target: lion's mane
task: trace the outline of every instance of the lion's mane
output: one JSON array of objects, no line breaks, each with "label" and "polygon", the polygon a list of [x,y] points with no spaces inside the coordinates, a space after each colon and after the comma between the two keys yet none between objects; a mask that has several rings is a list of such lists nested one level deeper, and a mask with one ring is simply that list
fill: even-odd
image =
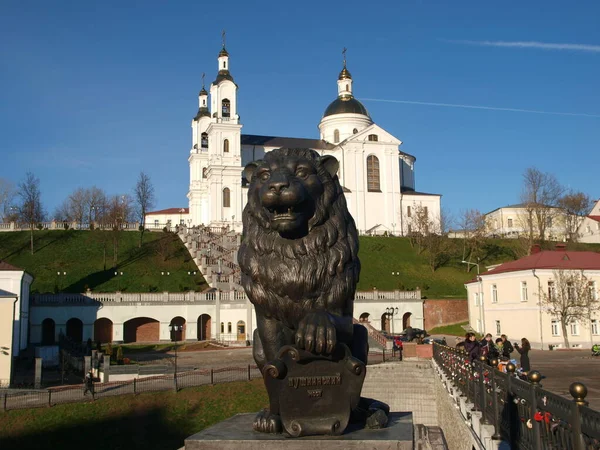
[{"label": "lion's mane", "polygon": [[264,313],[279,320],[293,330],[308,311],[323,310],[345,316],[352,316],[354,294],[360,271],[360,263],[358,257],[358,236],[353,218],[348,211],[342,188],[336,175],[332,176],[320,163],[319,154],[311,149],[294,149],[280,148],[265,154],[265,161],[281,160],[292,154],[306,158],[313,163],[324,190],[323,194],[317,199],[315,213],[309,222],[309,233],[302,238],[293,240],[282,238],[279,233],[271,229],[269,219],[260,202],[257,181],[253,178],[249,185],[248,201],[243,213],[243,239],[238,255],[238,260],[242,273],[242,284],[251,302]]}]

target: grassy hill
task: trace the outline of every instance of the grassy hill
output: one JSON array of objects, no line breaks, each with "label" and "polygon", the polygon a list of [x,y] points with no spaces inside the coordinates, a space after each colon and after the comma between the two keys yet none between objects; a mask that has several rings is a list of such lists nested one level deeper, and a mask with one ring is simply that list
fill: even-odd
[{"label": "grassy hill", "polygon": [[[145,233],[143,246],[139,248],[139,232],[125,231],[118,232],[116,237],[113,231],[88,231],[63,230],[59,231],[34,231],[34,255],[30,253],[29,232],[10,232],[0,233],[0,259],[25,270],[34,276],[32,291],[39,293],[64,291],[65,292],[83,292],[88,288],[98,292],[113,292],[119,290],[126,292],[138,292],[203,290],[208,286],[178,237],[171,233]],[[118,243],[117,260],[114,264],[115,248],[115,237]]]},{"label": "grassy hill", "polygon": [[[32,288],[34,292],[83,292],[87,287],[97,292],[112,292],[120,289],[126,292],[138,292],[202,290],[208,286],[198,271],[195,276],[187,274],[197,270],[187,250],[176,236],[170,233],[145,233],[143,248],[138,248],[139,232],[118,232],[118,254],[117,265],[113,263],[115,234],[110,231],[68,231],[34,231],[36,253],[32,256],[29,250],[29,232],[12,232],[0,233],[0,258],[31,273],[35,278]],[[419,287],[426,298],[465,298],[464,283],[476,274],[474,266],[469,273],[462,262],[462,240],[456,239],[449,240],[450,247],[446,263],[433,273],[429,267],[426,255],[418,253],[407,238],[360,237],[361,276],[358,290],[371,290],[375,287],[380,290],[411,290]],[[518,240],[487,240],[480,253],[480,270],[484,272],[485,266],[517,259],[523,250]],[[600,245],[584,244],[573,244],[568,247],[574,250],[587,250],[600,251]],[[58,276],[57,271],[68,273]],[[115,271],[124,275],[114,276]],[[106,271],[104,254],[106,248]]]}]

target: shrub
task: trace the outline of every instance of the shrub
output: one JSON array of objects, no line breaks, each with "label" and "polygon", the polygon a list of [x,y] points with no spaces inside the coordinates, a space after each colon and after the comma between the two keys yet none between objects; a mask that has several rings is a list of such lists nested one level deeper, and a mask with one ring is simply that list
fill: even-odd
[{"label": "shrub", "polygon": [[119,364],[123,364],[124,357],[123,354],[123,350],[121,346],[120,346],[118,347],[117,348],[117,353],[116,357],[117,361]]},{"label": "shrub", "polygon": [[112,344],[110,343],[109,342],[106,346],[105,353],[108,356],[112,356],[113,352]]}]

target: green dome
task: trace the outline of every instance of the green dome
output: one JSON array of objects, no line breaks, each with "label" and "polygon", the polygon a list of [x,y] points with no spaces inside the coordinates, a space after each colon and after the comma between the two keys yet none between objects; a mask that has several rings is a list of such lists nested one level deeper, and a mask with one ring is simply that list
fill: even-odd
[{"label": "green dome", "polygon": [[364,115],[370,118],[369,114],[364,105],[352,96],[346,97],[339,97],[330,104],[325,110],[324,117],[339,114],[359,114]]}]

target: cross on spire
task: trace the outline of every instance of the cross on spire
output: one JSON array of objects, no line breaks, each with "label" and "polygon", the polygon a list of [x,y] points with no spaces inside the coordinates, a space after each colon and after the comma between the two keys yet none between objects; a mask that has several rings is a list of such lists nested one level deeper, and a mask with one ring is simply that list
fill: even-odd
[{"label": "cross on spire", "polygon": [[343,57],[343,67],[346,68],[346,55],[347,49],[345,46],[342,51]]},{"label": "cross on spire", "polygon": [[223,28],[222,33],[222,47],[225,48],[226,40],[226,32]]},{"label": "cross on spire", "polygon": [[205,86],[205,74],[203,71],[202,76],[202,87],[204,90]]}]

